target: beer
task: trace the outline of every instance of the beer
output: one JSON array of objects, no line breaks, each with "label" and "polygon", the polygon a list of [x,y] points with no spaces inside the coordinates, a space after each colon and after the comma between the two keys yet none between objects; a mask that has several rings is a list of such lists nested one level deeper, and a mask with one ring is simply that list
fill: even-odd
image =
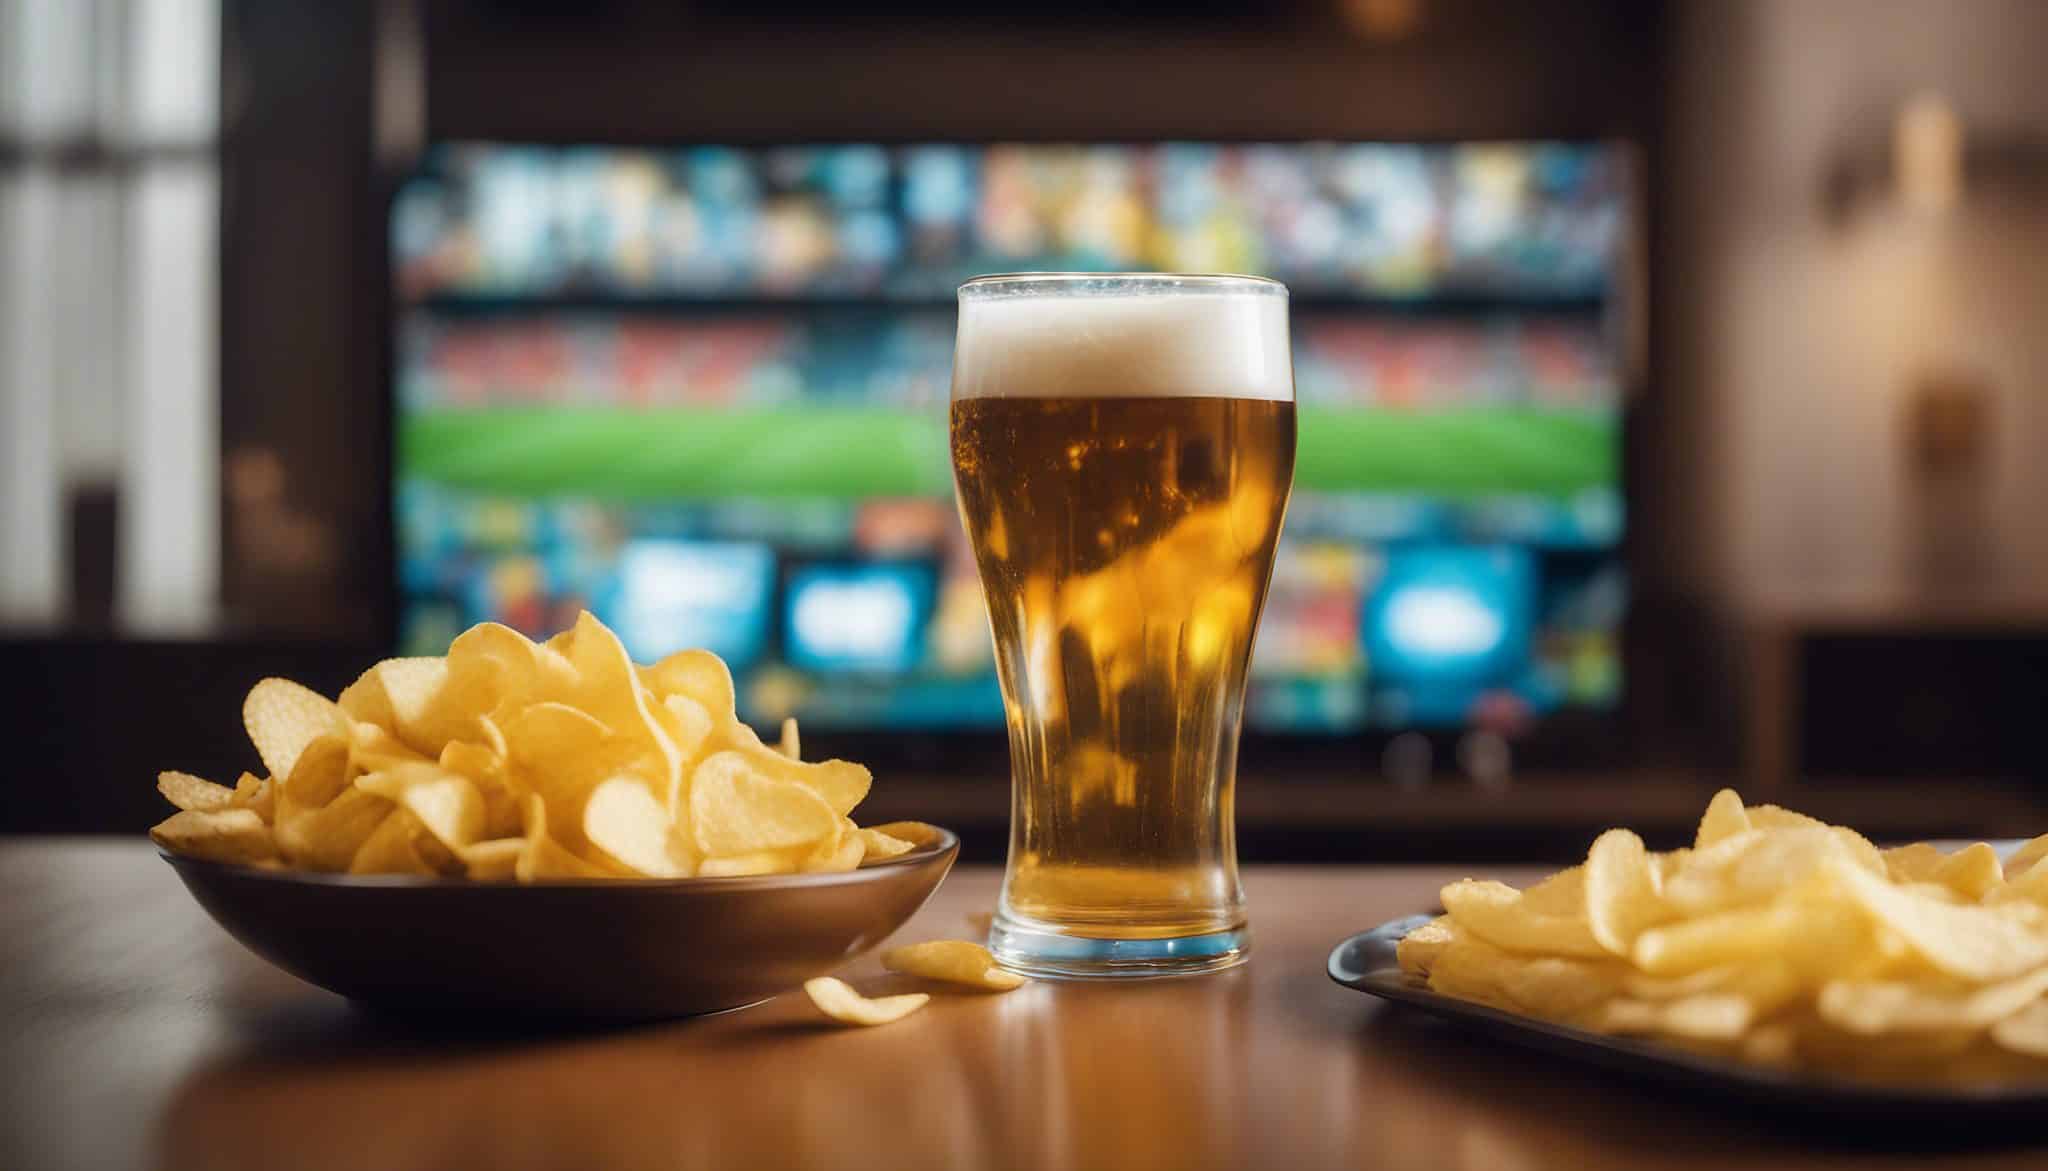
[{"label": "beer", "polygon": [[1057,975],[1218,967],[1243,957],[1245,917],[1235,861],[1232,798],[1245,673],[1291,483],[1295,430],[1282,289],[1242,278],[1009,278],[1037,287],[964,294],[950,429],[957,491],[985,591],[1008,718],[1013,787],[1009,864],[992,946],[1011,965]]}]

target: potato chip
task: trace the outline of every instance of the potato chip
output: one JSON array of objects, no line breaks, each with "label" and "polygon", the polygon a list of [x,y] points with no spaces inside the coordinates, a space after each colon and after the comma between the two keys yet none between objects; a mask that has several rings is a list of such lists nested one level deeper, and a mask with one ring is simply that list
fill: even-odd
[{"label": "potato chip", "polygon": [[679,764],[665,797],[665,806],[672,817],[681,818],[687,815],[687,780],[696,765],[714,747],[714,722],[708,712],[697,702],[684,695],[670,695],[654,704],[649,710],[676,748]]},{"label": "potato chip", "polygon": [[360,846],[347,867],[348,872],[354,874],[388,874],[430,876],[437,873],[415,846],[416,834],[420,832],[416,819],[405,809],[394,809]]},{"label": "potato chip", "polygon": [[1663,977],[1632,973],[1624,978],[1624,990],[1629,997],[1647,1001],[1674,1001],[1712,994],[1740,997],[1749,1003],[1760,1017],[1798,998],[1805,989],[1807,981],[1798,966],[1782,957],[1767,956],[1752,962],[1702,969],[1677,977]]},{"label": "potato chip", "polygon": [[1946,859],[1946,855],[1931,843],[1922,842],[1880,851],[1887,877],[1896,883],[1930,881],[1934,873]]},{"label": "potato chip", "polygon": [[891,971],[990,991],[1006,991],[1020,987],[1027,982],[1023,976],[999,967],[985,946],[968,941],[946,940],[912,944],[885,950],[881,956],[882,966]]},{"label": "potato chip", "polygon": [[1933,880],[1949,888],[1968,901],[1980,901],[2004,884],[2003,870],[1996,851],[1990,844],[1977,841],[1949,855],[1934,873]]},{"label": "potato chip", "polygon": [[2044,834],[2027,841],[2005,859],[2003,869],[2006,882],[2016,881],[2038,867],[2038,863],[2048,856],[2048,834]]},{"label": "potato chip", "polygon": [[413,846],[423,862],[437,875],[457,878],[465,876],[469,866],[458,852],[421,825],[412,835]]},{"label": "potato chip", "polygon": [[1724,966],[1751,963],[1762,957],[1781,954],[1795,936],[1810,926],[1814,909],[1793,903],[1716,912],[1644,930],[1636,939],[1630,954],[1636,966],[1645,972],[1660,975],[1681,975]]},{"label": "potato chip", "polygon": [[408,764],[361,776],[356,782],[357,787],[383,797],[411,813],[428,832],[452,853],[482,838],[485,821],[484,801],[475,784],[465,777],[431,764]]},{"label": "potato chip", "polygon": [[329,735],[346,735],[345,721],[335,703],[287,679],[267,678],[254,685],[245,698],[243,709],[244,728],[271,776],[279,778],[289,776],[301,751],[316,738]]},{"label": "potato chip", "polygon": [[[559,814],[555,830],[564,844],[578,852],[587,844],[582,831],[582,809],[596,786],[612,777],[635,774],[643,757],[650,755],[636,742],[614,734],[601,722],[575,708],[553,701],[530,706],[506,728],[514,769],[522,789],[539,795]],[[658,766],[647,769],[647,773],[660,773]]]},{"label": "potato chip", "polygon": [[502,761],[510,756],[509,745],[496,718],[490,715],[481,715],[477,720],[482,746],[488,753]]},{"label": "potato chip", "polygon": [[727,753],[742,756],[756,773],[802,786],[816,794],[839,816],[847,815],[866,796],[871,784],[871,774],[865,767],[840,760],[807,763],[790,759],[773,749],[755,744],[730,749]]},{"label": "potato chip", "polygon": [[830,840],[812,849],[799,866],[800,871],[808,873],[851,871],[859,867],[865,857],[865,844],[854,832],[844,832],[835,840]]},{"label": "potato chip", "polygon": [[1832,859],[1852,860],[1851,845],[1826,826],[1786,826],[1773,829],[1759,829],[1727,838],[1703,851],[1696,851],[1662,886],[1667,905],[1684,913],[1697,914],[1769,902],[1784,891],[1820,873]]},{"label": "potato chip", "polygon": [[351,780],[351,750],[349,742],[340,735],[323,735],[310,742],[297,754],[293,768],[285,777],[280,793],[282,804],[293,809],[318,809],[330,803],[349,787]]},{"label": "potato chip", "polygon": [[809,787],[759,772],[757,758],[730,749],[710,756],[695,769],[690,780],[690,807],[696,846],[706,858],[807,845],[839,832],[839,814]]},{"label": "potato chip", "polygon": [[515,877],[522,882],[562,878],[585,879],[610,877],[608,871],[575,855],[550,836],[545,802],[537,793],[526,800],[526,848],[515,864]]},{"label": "potato chip", "polygon": [[451,672],[467,680],[489,679],[493,690],[502,691],[515,684],[527,681],[533,670],[534,644],[521,633],[500,623],[487,621],[474,624],[451,641],[445,657]]},{"label": "potato chip", "polygon": [[1732,790],[1723,788],[1714,794],[1697,828],[1694,850],[1704,850],[1725,839],[1747,832],[1754,828],[1739,796]]},{"label": "potato chip", "polygon": [[575,671],[561,656],[546,652],[509,627],[490,622],[474,625],[451,642],[446,658],[447,676],[440,702],[452,709],[472,713],[480,720],[491,719],[500,711],[515,711],[531,702],[563,696],[575,682]]},{"label": "potato chip", "polygon": [[276,784],[267,778],[259,778],[245,771],[240,777],[231,798],[234,807],[251,809],[268,825],[274,820]]},{"label": "potato chip", "polygon": [[1428,968],[1428,984],[1433,990],[1511,1011],[1596,1028],[1603,1024],[1604,1005],[1619,992],[1624,969],[1615,962],[1514,954],[1466,934],[1433,955]]},{"label": "potato chip", "polygon": [[247,864],[276,858],[277,852],[271,831],[254,812],[246,809],[180,811],[151,829],[151,838],[163,848],[184,856],[219,862]]},{"label": "potato chip", "polygon": [[478,711],[464,708],[446,694],[449,671],[445,659],[426,657],[388,659],[376,664],[340,695],[339,706],[356,721],[372,723],[391,731],[401,742],[422,755],[434,759],[449,740],[479,735],[475,722]]},{"label": "potato chip", "polygon": [[527,848],[528,842],[522,837],[493,838],[474,843],[458,851],[469,878],[488,881],[508,880],[515,877],[518,863]]},{"label": "potato chip", "polygon": [[1880,851],[1861,835],[1845,827],[1832,826],[1818,819],[1770,804],[1750,807],[1746,812],[1751,825],[1758,829],[1807,829],[1824,831],[1837,838],[1858,865],[1877,874],[1884,874],[1884,866]]},{"label": "potato chip", "polygon": [[1585,910],[1584,866],[1573,866],[1543,879],[1523,892],[1523,906],[1530,912],[1550,915],[1583,917]]},{"label": "potato chip", "polygon": [[475,784],[484,802],[485,820],[482,836],[489,838],[513,837],[520,833],[522,820],[516,795],[512,788],[504,755],[481,743],[453,741],[444,748],[438,763],[443,770],[467,778]]},{"label": "potato chip", "polygon": [[1518,952],[1599,958],[1611,953],[1595,938],[1583,914],[1547,914],[1526,909],[1523,893],[1501,883],[1466,880],[1444,886],[1439,895],[1444,906],[1458,922],[1478,937],[1499,947]]},{"label": "potato chip", "polygon": [[2048,1001],[2037,1000],[2032,1004],[1993,1024],[1990,1029],[1990,1036],[1995,1043],[2009,1051],[2037,1058],[2048,1058]]},{"label": "potato chip", "polygon": [[1659,874],[1650,864],[1641,838],[1626,830],[1609,830],[1594,841],[1585,864],[1584,881],[1587,926],[1594,939],[1611,954],[1628,955],[1638,934],[1666,918]]},{"label": "potato chip", "polygon": [[2048,961],[2048,938],[1989,908],[1948,905],[1898,887],[1858,867],[1836,864],[1832,874],[1854,901],[1904,940],[1935,969],[1959,979],[1987,982],[2011,979]]},{"label": "potato chip", "polygon": [[2009,880],[1991,889],[1984,898],[1985,904],[1998,907],[2006,913],[2022,913],[2021,908],[2030,906],[2037,911],[2048,913],[2048,866],[2037,863],[2015,873],[2008,870]]},{"label": "potato chip", "polygon": [[1426,979],[1435,960],[1442,952],[1456,943],[1460,936],[1460,929],[1449,915],[1443,915],[1407,933],[1396,945],[1397,961],[1401,969],[1410,976]]},{"label": "potato chip", "polygon": [[679,774],[683,761],[677,745],[671,740],[650,707],[651,694],[640,685],[639,673],[615,634],[586,611],[581,614],[572,629],[566,655],[577,672],[577,683],[570,696],[576,706],[607,724],[614,733],[651,751],[659,766],[654,776],[656,791],[666,798],[680,783]]},{"label": "potato chip", "polygon": [[236,807],[236,791],[190,774],[174,771],[165,771],[158,774],[158,791],[172,804],[182,811],[219,811]]},{"label": "potato chip", "polygon": [[1785,829],[1790,828],[1813,829],[1832,829],[1825,821],[1769,803],[1745,807],[1746,816],[1753,829]]},{"label": "potato chip", "polygon": [[593,715],[565,703],[549,701],[530,705],[504,728],[509,758],[515,764],[539,773],[572,769],[576,759],[590,752],[613,735],[610,727]]},{"label": "potato chip", "polygon": [[860,995],[844,982],[832,977],[819,977],[804,982],[804,990],[813,1003],[825,1016],[838,1023],[857,1026],[876,1026],[899,1020],[925,1006],[931,998],[923,992],[869,999]]},{"label": "potato chip", "polygon": [[286,803],[281,804],[274,832],[279,853],[292,865],[306,869],[338,872],[346,870],[358,851],[394,807],[388,799],[351,786],[322,807],[299,807]]},{"label": "potato chip", "polygon": [[1831,981],[1821,989],[1816,1003],[1820,1016],[1836,1027],[1860,1034],[1876,1034],[1902,1030],[1979,1029],[1988,1027],[2036,1002],[2048,988],[2048,967],[2011,980],[1979,985],[1942,986],[1910,981]]},{"label": "potato chip", "polygon": [[852,836],[862,844],[864,860],[883,860],[907,853],[916,848],[913,843],[873,828],[855,829]]},{"label": "potato chip", "polygon": [[657,714],[661,716],[661,721],[685,758],[694,759],[711,739],[715,729],[715,722],[710,713],[700,704],[686,695],[668,695],[660,700]]},{"label": "potato chip", "polygon": [[348,686],[344,688],[334,702],[350,720],[388,730],[395,730],[398,720],[392,703],[379,676],[380,661],[364,671]]},{"label": "potato chip", "polygon": [[1853,862],[1867,872],[1882,877],[1886,871],[1878,848],[1862,835],[1851,829],[1841,826],[1828,826],[1829,830],[1846,849]]},{"label": "potato chip", "polygon": [[903,841],[912,843],[913,848],[934,842],[941,836],[943,831],[932,825],[921,821],[899,820],[875,825],[867,828]]},{"label": "potato chip", "polygon": [[811,843],[811,850],[797,861],[797,869],[806,874],[827,874],[844,870],[855,870],[866,855],[866,846],[853,836],[857,828],[852,817],[842,817],[829,833]]},{"label": "potato chip", "polygon": [[730,673],[723,661],[709,651],[689,650],[675,654],[650,667],[642,669],[642,680],[654,694],[665,702],[671,697],[681,696],[693,701],[710,715],[713,727],[708,740],[721,748],[765,748],[755,730],[739,720],[736,713],[736,694]]},{"label": "potato chip", "polygon": [[1662,892],[1667,902],[1679,913],[1696,912],[1717,903],[1722,873],[1732,868],[1746,852],[1758,846],[1767,836],[1763,830],[1751,829],[1721,836],[1706,846],[1693,849],[1678,861],[1657,867]]},{"label": "potato chip", "polygon": [[525,851],[515,864],[514,878],[523,883],[566,879],[579,880],[598,880],[616,877],[611,872],[584,860],[550,838],[528,839]]},{"label": "potato chip", "polygon": [[730,714],[736,711],[736,693],[730,672],[723,661],[709,651],[692,649],[675,653],[640,671],[642,679],[658,696],[665,697],[676,695],[687,697],[712,714]]},{"label": "potato chip", "polygon": [[801,847],[793,849],[759,851],[716,858],[706,858],[700,862],[697,871],[698,877],[740,877],[792,873],[797,872],[811,852],[808,848]]},{"label": "potato chip", "polygon": [[1663,1002],[1617,999],[1605,1004],[1600,1026],[1605,1031],[1628,1033],[1652,1033],[1699,1041],[1732,1041],[1740,1038],[1749,1028],[1756,1016],[1755,1006],[1742,996],[1708,993]]},{"label": "potato chip", "polygon": [[1651,855],[1652,866],[1656,873],[1660,888],[1664,890],[1668,901],[1669,884],[1671,879],[1691,864],[1691,859],[1695,851],[1690,848],[1682,847],[1667,853]]},{"label": "potato chip", "polygon": [[469,778],[481,788],[502,788],[508,783],[506,775],[508,753],[499,753],[482,742],[462,741],[450,741],[442,750],[436,762],[442,770]]},{"label": "potato chip", "polygon": [[362,722],[353,722],[348,729],[349,755],[349,769],[355,773],[378,771],[395,765],[427,762],[433,759],[407,745],[383,726]]},{"label": "potato chip", "polygon": [[786,717],[782,722],[777,750],[784,756],[792,761],[801,760],[799,733],[797,722],[794,717]]},{"label": "potato chip", "polygon": [[672,824],[664,806],[641,779],[617,775],[596,785],[583,808],[584,836],[596,850],[626,870],[648,877],[675,877],[690,874],[695,865],[686,845],[672,833]]},{"label": "potato chip", "polygon": [[565,693],[565,689],[572,686],[577,676],[576,669],[555,645],[529,643],[533,673],[533,688],[528,698],[538,700]]}]

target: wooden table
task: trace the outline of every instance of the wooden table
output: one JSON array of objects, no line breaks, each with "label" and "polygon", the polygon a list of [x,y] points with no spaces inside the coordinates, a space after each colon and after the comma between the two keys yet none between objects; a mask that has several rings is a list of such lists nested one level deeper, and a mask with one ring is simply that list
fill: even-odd
[{"label": "wooden table", "polygon": [[[799,1168],[1068,1168],[1341,1167],[1523,1169],[1942,1166],[2044,1167],[2048,1148],[1957,1148],[1963,1135],[1927,1136],[1918,1150],[1754,1116],[1469,1037],[1331,984],[1323,973],[1328,949],[1351,931],[1427,905],[1453,869],[1259,869],[1247,876],[1258,943],[1250,965],[1221,975],[1123,985],[1037,983],[1012,994],[943,996],[908,1021],[874,1030],[825,1029],[800,994],[727,1016],[603,1034],[523,1038],[406,1032],[266,967],[211,924],[145,842],[12,840],[0,852],[0,1168]],[[997,873],[960,870],[900,938],[960,937],[992,902]],[[872,957],[848,970],[863,988],[888,988]]]}]

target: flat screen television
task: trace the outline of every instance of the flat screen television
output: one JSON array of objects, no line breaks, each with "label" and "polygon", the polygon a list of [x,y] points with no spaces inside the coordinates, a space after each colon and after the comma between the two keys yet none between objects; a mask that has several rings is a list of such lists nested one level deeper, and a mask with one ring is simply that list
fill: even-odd
[{"label": "flat screen television", "polygon": [[1626,148],[1600,143],[1143,143],[1139,144],[859,144],[639,147],[450,143],[432,148],[392,204],[395,431],[393,502],[401,643],[426,652],[483,618],[544,635],[590,607],[645,661],[684,646],[710,646],[733,664],[748,719],[912,736],[999,730],[1003,717],[984,611],[952,499],[945,431],[955,286],[986,271],[1146,269],[1262,273],[1291,287],[1300,437],[1296,486],[1254,659],[1246,718],[1251,732],[1336,739],[1411,730],[1524,729],[1621,704],[1625,502],[1621,456],[1631,199]]}]

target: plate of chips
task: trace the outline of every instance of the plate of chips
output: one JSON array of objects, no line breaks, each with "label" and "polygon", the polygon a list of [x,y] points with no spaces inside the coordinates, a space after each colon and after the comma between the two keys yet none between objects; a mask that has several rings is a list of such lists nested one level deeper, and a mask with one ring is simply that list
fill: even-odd
[{"label": "plate of chips", "polygon": [[2022,1118],[2048,1107],[2048,835],[2024,843],[1916,844],[1882,850],[1853,831],[1769,805],[1747,806],[1730,790],[1711,801],[1691,847],[1656,854],[1625,828],[1600,835],[1584,862],[1522,890],[1471,878],[1444,887],[1441,913],[1401,918],[1343,941],[1329,956],[1328,975],[1342,985],[1422,1009],[1509,1041],[1672,1084],[1713,1090],[1771,1106],[1875,1118],[1966,1112]]},{"label": "plate of chips", "polygon": [[178,810],[151,834],[202,907],[252,950],[307,981],[376,1007],[617,1022],[732,1009],[803,984],[881,942],[923,904],[949,870],[959,846],[951,832],[912,821],[862,827],[850,815],[873,781],[867,768],[847,761],[804,761],[794,720],[771,745],[738,719],[731,675],[715,654],[690,649],[648,666],[635,665],[612,632],[587,613],[570,630],[539,644],[488,622],[457,637],[445,657],[385,660],[332,700],[284,679],[263,679],[247,694],[243,722],[262,766],[229,787],[176,771],[159,774],[158,789]]}]

